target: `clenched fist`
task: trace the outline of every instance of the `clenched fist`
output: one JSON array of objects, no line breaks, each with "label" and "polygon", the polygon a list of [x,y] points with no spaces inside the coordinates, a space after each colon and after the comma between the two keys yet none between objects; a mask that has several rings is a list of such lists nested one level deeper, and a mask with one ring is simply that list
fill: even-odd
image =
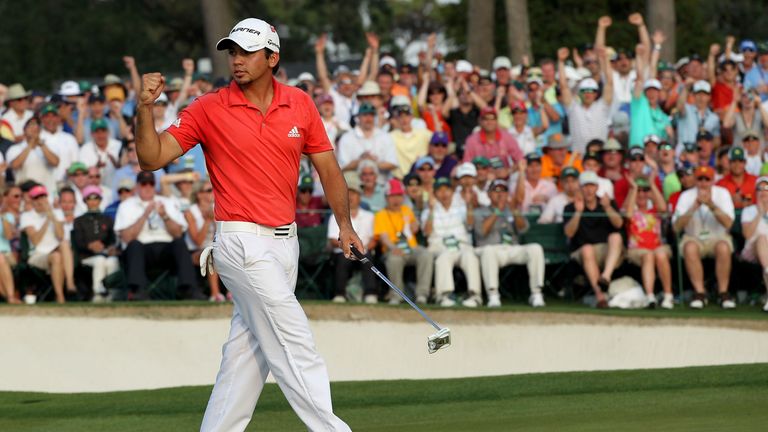
[{"label": "clenched fist", "polygon": [[162,92],[165,86],[165,78],[159,73],[150,73],[142,75],[142,86],[139,98],[139,103],[145,105],[152,105]]}]

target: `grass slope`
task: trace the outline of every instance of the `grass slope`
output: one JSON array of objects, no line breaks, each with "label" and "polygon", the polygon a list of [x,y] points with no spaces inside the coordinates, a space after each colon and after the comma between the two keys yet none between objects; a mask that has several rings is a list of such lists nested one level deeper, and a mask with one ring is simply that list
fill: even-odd
[{"label": "grass slope", "polygon": [[[768,420],[768,364],[675,369],[540,374],[464,379],[411,381],[347,382],[333,384],[334,405],[337,413],[356,431],[657,431],[764,431]],[[0,393],[0,430],[5,431],[186,431],[197,430],[210,392],[210,387],[187,387],[160,390],[91,394]],[[248,431],[297,431],[306,430],[291,410],[276,385],[266,385]]]}]

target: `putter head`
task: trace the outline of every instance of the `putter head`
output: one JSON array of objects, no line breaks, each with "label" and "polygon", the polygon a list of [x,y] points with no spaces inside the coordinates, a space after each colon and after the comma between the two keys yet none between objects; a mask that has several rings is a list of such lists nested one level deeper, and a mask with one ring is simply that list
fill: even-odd
[{"label": "putter head", "polygon": [[428,337],[428,350],[430,354],[434,353],[440,349],[447,347],[451,345],[451,340],[450,329],[446,328],[443,328],[436,333]]}]

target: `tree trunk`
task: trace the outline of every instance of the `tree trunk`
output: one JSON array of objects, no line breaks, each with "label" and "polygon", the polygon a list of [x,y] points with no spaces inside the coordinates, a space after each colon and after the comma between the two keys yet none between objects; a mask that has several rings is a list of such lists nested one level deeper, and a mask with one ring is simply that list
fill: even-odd
[{"label": "tree trunk", "polygon": [[523,56],[527,56],[532,63],[533,60],[531,46],[529,19],[527,4],[527,0],[506,0],[506,17],[508,29],[507,30],[508,43],[510,51],[509,55],[513,64],[520,64]]},{"label": "tree trunk", "polygon": [[494,54],[494,1],[490,0],[468,0],[468,12],[467,60],[474,64],[486,69],[490,69]]},{"label": "tree trunk", "polygon": [[202,13],[204,22],[205,38],[205,43],[212,62],[213,72],[213,78],[229,76],[229,70],[226,53],[217,51],[215,46],[218,40],[227,35],[235,23],[233,15],[233,10],[231,0],[200,0]]},{"label": "tree trunk", "polygon": [[647,0],[647,17],[651,33],[656,30],[660,30],[665,34],[666,38],[661,54],[661,59],[665,61],[674,63],[676,59],[676,40],[675,33],[676,25],[675,0]]}]

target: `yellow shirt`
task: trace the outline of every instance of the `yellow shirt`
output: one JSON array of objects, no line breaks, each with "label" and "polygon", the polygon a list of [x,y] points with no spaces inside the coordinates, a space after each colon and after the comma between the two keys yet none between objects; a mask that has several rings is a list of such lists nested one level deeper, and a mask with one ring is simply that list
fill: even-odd
[{"label": "yellow shirt", "polygon": [[391,131],[390,135],[394,143],[399,167],[393,171],[393,175],[398,178],[403,178],[403,176],[410,172],[411,167],[419,157],[427,155],[429,144],[433,133],[427,129],[415,129],[407,134],[400,130]]},{"label": "yellow shirt", "polygon": [[[392,244],[397,244],[399,239],[400,232],[406,236],[408,244],[412,249],[417,246],[416,236],[411,231],[410,226],[411,222],[415,220],[415,216],[412,210],[408,206],[402,205],[399,212],[392,212],[385,209],[381,210],[375,214],[374,221],[374,238],[379,239],[381,235],[387,235]],[[383,251],[386,252],[386,246],[383,246]]]}]

